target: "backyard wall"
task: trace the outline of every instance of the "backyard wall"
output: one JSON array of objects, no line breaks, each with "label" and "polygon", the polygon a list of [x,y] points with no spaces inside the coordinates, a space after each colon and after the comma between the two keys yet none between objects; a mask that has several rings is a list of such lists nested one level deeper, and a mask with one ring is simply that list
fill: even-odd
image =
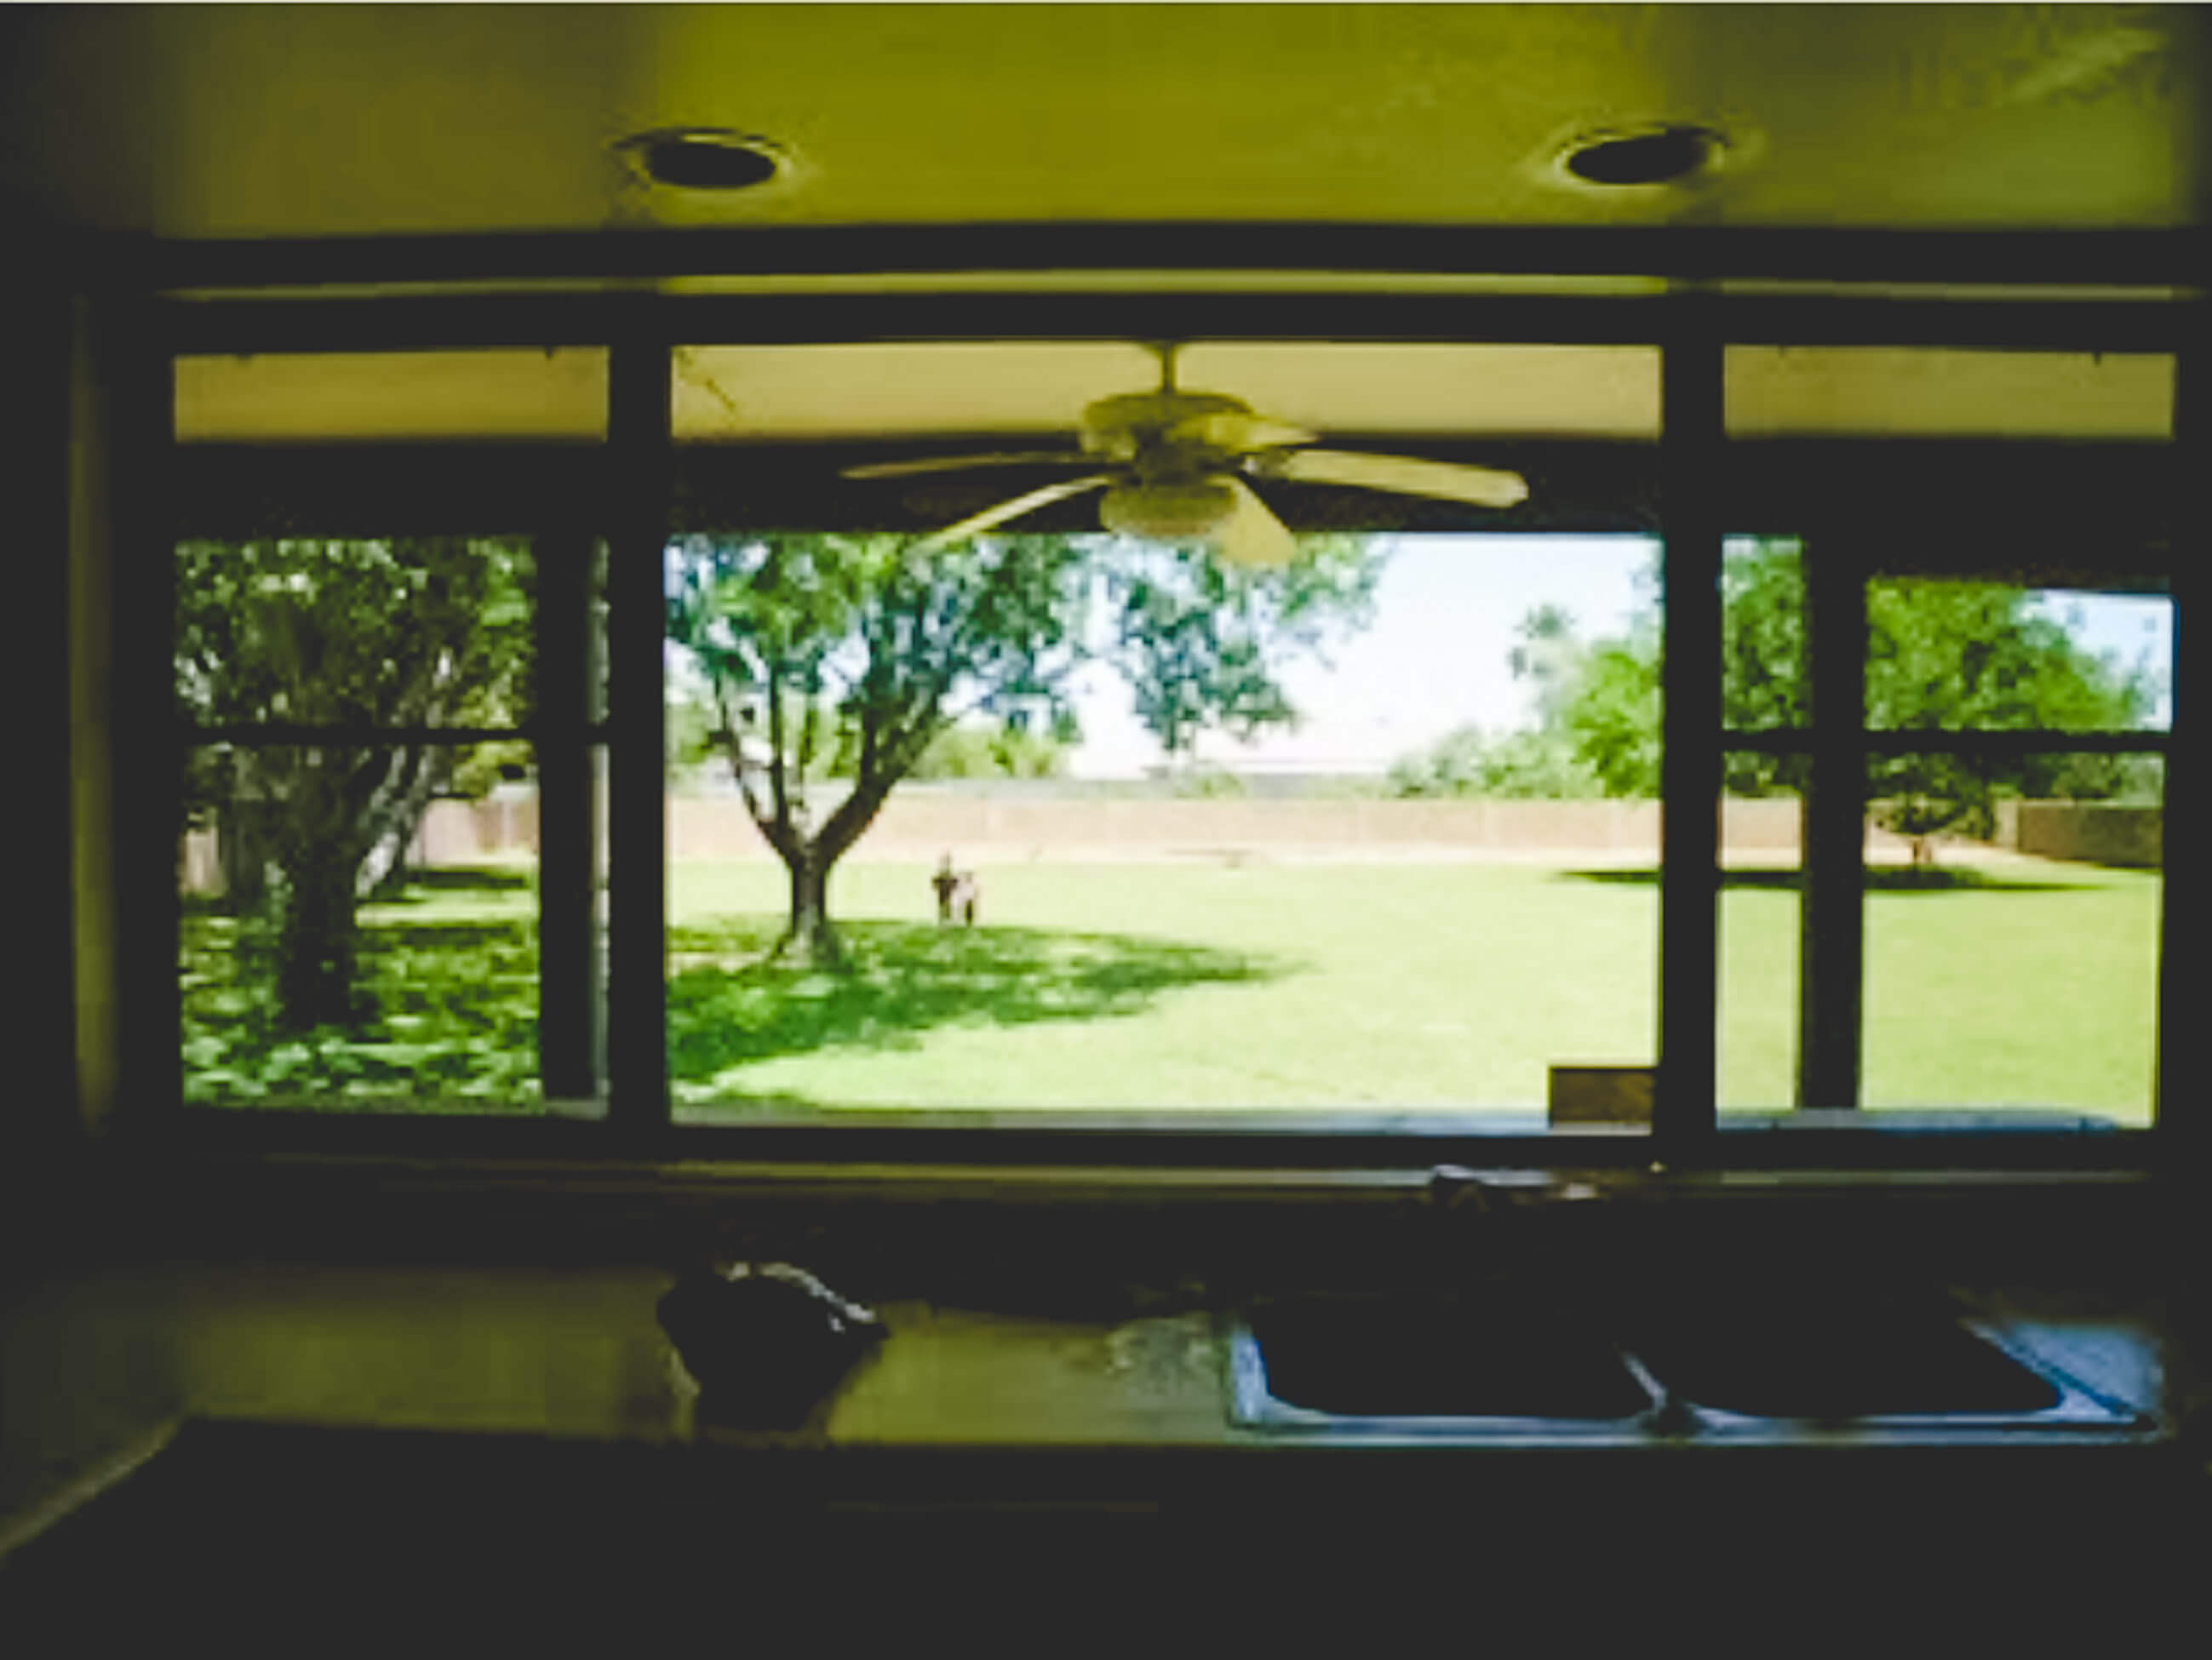
[{"label": "backyard wall", "polygon": [[[933,860],[945,852],[968,862],[1048,857],[1139,858],[1237,854],[1389,858],[1577,855],[1620,860],[1657,860],[1661,811],[1656,803],[1607,801],[998,800],[916,791],[888,802],[857,850],[862,858]],[[1996,845],[2039,857],[2156,868],[2161,855],[2160,811],[2090,804],[2001,803]],[[428,813],[410,856],[420,866],[465,863],[535,849],[538,804],[525,798],[473,803],[440,801]],[[682,860],[767,860],[773,856],[738,801],[676,798],[668,802],[671,856]],[[1722,826],[1724,855],[1733,861],[1790,863],[1797,856],[1802,813],[1795,799],[1725,802]],[[220,874],[212,831],[186,837],[180,875],[188,891],[216,891]],[[1869,857],[1901,860],[1906,844],[1882,831],[1869,831]]]},{"label": "backyard wall", "polygon": [[[1660,813],[1653,803],[1083,800],[1006,800],[916,794],[887,802],[861,845],[875,856],[935,858],[941,853],[1025,857],[1035,852],[1080,849],[1125,855],[1271,848],[1286,853],[1442,848],[1498,852],[1552,849],[1656,854]],[[676,858],[732,858],[764,853],[758,833],[742,812],[720,801],[678,800],[671,803],[672,848]]]},{"label": "backyard wall", "polygon": [[2051,859],[2145,868],[2162,868],[2162,808],[2087,803],[2042,802],[2005,802],[1998,806],[1998,842],[2023,854]]}]

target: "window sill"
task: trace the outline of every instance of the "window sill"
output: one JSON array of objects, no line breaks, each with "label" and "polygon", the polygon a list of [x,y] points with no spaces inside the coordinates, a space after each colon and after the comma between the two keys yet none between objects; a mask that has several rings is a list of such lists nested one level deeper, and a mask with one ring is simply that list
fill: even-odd
[{"label": "window sill", "polygon": [[547,1164],[554,1168],[670,1165],[912,1170],[917,1166],[1090,1171],[1304,1173],[1425,1172],[1438,1164],[1542,1169],[1851,1171],[2002,1171],[2125,1172],[2154,1167],[2160,1137],[2069,1110],[1867,1110],[1723,1113],[1714,1134],[1692,1145],[1669,1144],[1640,1126],[1577,1125],[1550,1128],[1540,1112],[1325,1112],[1247,1114],[882,1111],[768,1115],[724,1123],[680,1122],[647,1133],[563,1114],[414,1116],[192,1107],[125,1146],[187,1155],[291,1154]]}]

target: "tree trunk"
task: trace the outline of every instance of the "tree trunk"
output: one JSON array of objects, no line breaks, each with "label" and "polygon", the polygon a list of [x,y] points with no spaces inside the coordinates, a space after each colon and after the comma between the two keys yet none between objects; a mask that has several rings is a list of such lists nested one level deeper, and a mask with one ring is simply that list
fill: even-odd
[{"label": "tree trunk", "polygon": [[795,950],[803,950],[811,966],[840,971],[847,966],[846,954],[827,909],[827,880],[832,860],[823,858],[817,842],[784,853],[790,885],[790,910],[787,929],[773,953],[780,958]]},{"label": "tree trunk", "polygon": [[298,1032],[320,1026],[353,1026],[367,1014],[356,992],[358,932],[354,880],[359,860],[319,848],[301,853],[278,868],[275,894],[275,970],[277,1024],[283,1031]]},{"label": "tree trunk", "polygon": [[270,855],[264,803],[233,799],[223,801],[217,810],[216,833],[224,909],[232,915],[245,915],[259,909],[265,897]]},{"label": "tree trunk", "polygon": [[357,896],[363,898],[397,894],[410,874],[405,857],[439,789],[452,774],[451,751],[429,755],[410,754],[398,757],[395,768],[408,781],[388,793],[364,815],[372,840],[354,885]]}]

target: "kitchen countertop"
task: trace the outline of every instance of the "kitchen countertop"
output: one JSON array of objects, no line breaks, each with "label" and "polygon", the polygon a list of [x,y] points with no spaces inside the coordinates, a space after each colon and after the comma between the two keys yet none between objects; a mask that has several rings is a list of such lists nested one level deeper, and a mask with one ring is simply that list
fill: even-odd
[{"label": "kitchen countertop", "polygon": [[[72,1414],[103,1413],[119,1443],[166,1417],[510,1433],[665,1444],[726,1433],[698,1420],[694,1389],[658,1327],[654,1306],[673,1277],[655,1268],[396,1267],[228,1264],[110,1269],[17,1295],[8,1309],[9,1465],[19,1498],[42,1397],[56,1429],[100,1438]],[[790,1442],[849,1446],[1136,1447],[1314,1444],[1315,1438],[1238,1427],[1229,1420],[1219,1315],[1189,1290],[1143,1313],[1093,1309],[1079,1319],[908,1299],[874,1304],[890,1334]],[[1977,1299],[1998,1325],[2087,1385],[2178,1422],[2198,1388],[2154,1311],[2087,1295],[2015,1292]]]},{"label": "kitchen countertop", "polygon": [[[675,1276],[660,1268],[270,1265],[229,1262],[93,1269],[10,1292],[0,1307],[0,1594],[70,1622],[103,1597],[109,1563],[159,1577],[164,1606],[199,1599],[212,1620],[277,1584],[296,1607],[357,1596],[365,1561],[380,1585],[440,1586],[511,1616],[554,1577],[633,1611],[623,1587],[651,1580],[714,1606],[731,1560],[834,1601],[841,1566],[858,1561],[930,1598],[989,1564],[1002,1584],[1054,1608],[1095,1591],[1083,1564],[1206,1596],[1221,1583],[1304,1582],[1359,1602],[1362,1586],[1418,1576],[1447,1583],[1472,1553],[1527,1589],[1547,1574],[1569,1596],[1584,1566],[1615,1575],[1639,1561],[1655,1595],[1719,1551],[1772,1587],[1818,1588],[1817,1554],[1856,1549],[1856,1517],[1879,1511],[1885,1572],[1924,1565],[1933,1595],[2046,1554],[2057,1517],[2076,1584],[2183,1585],[2212,1505],[2174,1503],[2175,1482],[2203,1491],[2171,1434],[2083,1459],[2080,1438],[1948,1448],[1865,1445],[1856,1458],[1813,1444],[1716,1448],[1645,1436],[1627,1458],[1601,1440],[1577,1448],[1276,1433],[1231,1421],[1221,1311],[1194,1286],[1084,1290],[1080,1316],[1055,1316],[1033,1285],[994,1309],[972,1283],[957,1305],[832,1282],[878,1310],[890,1335],[799,1432],[766,1435],[710,1422],[657,1323],[655,1305]],[[1985,1296],[1984,1310],[2085,1383],[2173,1415],[2198,1387],[2153,1309],[2079,1291]]]},{"label": "kitchen countertop", "polygon": [[[130,1244],[69,1261],[50,1241],[0,1289],[0,1601],[74,1559],[100,1599],[104,1563],[173,1564],[171,1589],[228,1609],[271,1581],[239,1566],[283,1556],[289,1579],[358,1601],[345,1553],[289,1543],[300,1515],[374,1559],[395,1545],[415,1552],[378,1579],[483,1560],[486,1540],[527,1538],[485,1598],[510,1611],[563,1550],[580,1579],[666,1585],[675,1560],[703,1588],[721,1585],[731,1552],[866,1560],[933,1597],[983,1564],[1019,1563],[992,1583],[1058,1586],[1085,1560],[1112,1560],[1124,1583],[1179,1575],[1209,1593],[1230,1541],[1252,1540],[1238,1573],[1350,1588],[1455,1579],[1475,1556],[1517,1578],[1558,1570],[1560,1591],[1642,1560],[1650,1586],[1704,1584],[1711,1564],[1758,1560],[1758,1583],[1816,1590],[1814,1539],[1882,1574],[1917,1559],[1961,1587],[1960,1541],[1980,1541],[1990,1574],[2061,1555],[2077,1585],[2183,1584],[2212,1532],[2209,1328],[2185,1228],[2163,1222],[2132,1192],[2044,1198],[1907,1190],[1776,1195],[1747,1183],[1680,1205],[1668,1194],[1512,1213],[1507,1227],[1465,1239],[1396,1190],[1366,1200],[1117,1198],[856,1202],[851,1196],[662,1195],[635,1220],[601,1194],[565,1195],[536,1219],[486,1195],[380,1194],[374,1230],[328,1195],[270,1216],[202,1193],[190,1213],[147,1212]],[[1782,1296],[1874,1276],[1952,1286],[2009,1335],[2097,1391],[2153,1408],[2161,1428],[2148,1442],[2102,1447],[2057,1436],[1958,1447],[1674,1440],[1638,1432],[1568,1446],[1255,1431],[1231,1420],[1223,1316],[1257,1296],[1457,1284],[1456,1262],[1495,1263],[1565,1295],[1700,1283],[1764,1264]],[[706,1418],[655,1317],[676,1263],[713,1256],[795,1261],[882,1314],[891,1335],[796,1433],[736,1432]],[[596,1560],[628,1549],[629,1580]],[[2157,1517],[2198,1516],[2188,1538]]]}]

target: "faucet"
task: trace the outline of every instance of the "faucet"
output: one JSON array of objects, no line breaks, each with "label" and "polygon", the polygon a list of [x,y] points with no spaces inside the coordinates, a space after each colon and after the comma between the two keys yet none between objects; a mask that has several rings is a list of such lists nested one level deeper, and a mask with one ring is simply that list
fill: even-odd
[{"label": "faucet", "polygon": [[1479,1171],[1462,1165],[1445,1164],[1433,1167],[1424,1190],[1424,1202],[1445,1213],[1471,1210],[1478,1216],[1491,1214],[1501,1207],[1594,1199],[1599,1191],[1588,1183],[1565,1182],[1548,1171],[1498,1170]]}]

